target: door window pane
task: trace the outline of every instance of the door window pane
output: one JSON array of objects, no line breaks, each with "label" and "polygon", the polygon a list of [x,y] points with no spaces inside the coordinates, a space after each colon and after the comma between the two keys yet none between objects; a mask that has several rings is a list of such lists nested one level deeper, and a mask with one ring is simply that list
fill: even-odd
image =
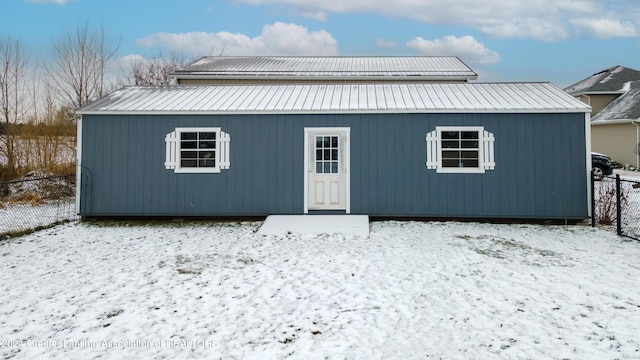
[{"label": "door window pane", "polygon": [[335,174],[339,173],[339,141],[338,136],[316,136],[315,141],[316,146],[315,153],[315,170],[317,174]]}]

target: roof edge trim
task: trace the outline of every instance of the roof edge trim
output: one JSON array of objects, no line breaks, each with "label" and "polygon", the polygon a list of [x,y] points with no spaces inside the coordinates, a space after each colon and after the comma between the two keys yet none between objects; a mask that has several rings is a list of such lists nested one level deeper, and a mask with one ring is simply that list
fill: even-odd
[{"label": "roof edge trim", "polygon": [[483,109],[471,110],[467,109],[461,110],[441,109],[435,109],[431,110],[354,110],[350,111],[338,110],[334,111],[326,110],[325,111],[319,110],[312,111],[308,110],[294,111],[204,111],[78,111],[77,114],[82,115],[186,115],[249,115],[280,114],[284,115],[319,114],[342,114],[346,115],[353,114],[439,114],[448,113],[471,114],[483,114],[487,113],[498,114],[511,114],[515,113],[522,114],[539,114],[544,113],[548,114],[561,113],[590,113],[590,109],[526,109],[522,110],[504,109]]},{"label": "roof edge trim", "polygon": [[186,79],[191,80],[264,80],[309,80],[314,81],[321,80],[339,82],[337,83],[358,80],[387,80],[391,83],[403,80],[414,81],[418,82],[446,80],[475,80],[479,77],[475,73],[472,75],[396,75],[391,76],[379,75],[373,76],[369,75],[357,76],[352,75],[350,76],[337,77],[333,76],[293,75],[282,76],[269,74],[235,75],[219,75],[203,74],[199,75],[185,74],[172,74],[171,76],[178,80]]},{"label": "roof edge trim", "polygon": [[599,120],[591,121],[591,125],[599,126],[600,125],[612,125],[627,124],[631,124],[632,122],[636,122],[639,120],[637,119],[616,119],[614,120]]}]

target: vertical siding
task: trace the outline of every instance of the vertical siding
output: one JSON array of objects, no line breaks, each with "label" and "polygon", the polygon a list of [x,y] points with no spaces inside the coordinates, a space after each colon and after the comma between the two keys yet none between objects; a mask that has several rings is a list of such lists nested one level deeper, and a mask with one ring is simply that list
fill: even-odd
[{"label": "vertical siding", "polygon": [[[409,114],[267,115],[223,115],[105,116],[85,115],[83,119],[83,171],[91,174],[90,184],[83,184],[82,215],[240,215],[301,214],[303,210],[304,127],[351,127],[351,213],[384,216],[551,218],[583,218],[587,216],[584,114]],[[496,169],[482,174],[439,174],[425,167],[426,151],[425,135],[440,125],[482,126],[496,136],[495,151]],[[219,127],[231,135],[230,168],[218,174],[177,174],[164,168],[164,136],[176,127],[209,126]]]},{"label": "vertical siding", "polygon": [[592,150],[594,151],[606,154],[619,163],[640,167],[640,159],[638,154],[633,150],[636,150],[640,139],[638,137],[638,128],[630,122],[623,124],[605,124],[595,125],[591,127]]}]

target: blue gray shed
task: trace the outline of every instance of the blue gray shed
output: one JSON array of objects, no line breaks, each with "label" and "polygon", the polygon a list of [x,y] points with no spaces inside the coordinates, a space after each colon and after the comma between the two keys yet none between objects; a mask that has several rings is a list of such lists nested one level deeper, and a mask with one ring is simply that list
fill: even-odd
[{"label": "blue gray shed", "polygon": [[80,163],[78,212],[84,216],[254,216],[335,212],[389,217],[448,217],[557,219],[583,219],[589,216],[590,135],[588,106],[549,83],[410,83],[386,84],[217,85],[125,88],[80,109],[78,153]]}]

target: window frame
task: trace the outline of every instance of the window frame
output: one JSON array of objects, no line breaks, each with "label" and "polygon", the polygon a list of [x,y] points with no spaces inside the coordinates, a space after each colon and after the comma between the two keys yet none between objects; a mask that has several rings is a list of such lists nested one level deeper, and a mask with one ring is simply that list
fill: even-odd
[{"label": "window frame", "polygon": [[[171,134],[173,134],[174,148],[167,150],[167,157],[169,157],[171,151],[175,152],[173,159],[173,163],[169,165],[165,163],[166,169],[173,169],[174,173],[220,173],[222,169],[229,169],[228,156],[228,148],[225,149],[224,141],[228,142],[230,139],[227,134],[222,131],[220,127],[176,127]],[[215,142],[214,155],[215,167],[186,167],[182,166],[182,151],[198,151],[199,148],[193,149],[182,149],[182,133],[215,133]],[[223,164],[222,152],[226,152],[227,162]],[[201,140],[195,140],[199,142]]]},{"label": "window frame", "polygon": [[[436,170],[436,173],[484,173],[488,170],[493,170],[495,166],[493,162],[493,143],[494,139],[492,134],[485,131],[484,126],[436,126],[435,130],[435,139],[430,139],[427,134],[428,150],[427,158],[432,160],[427,162],[427,168]],[[478,153],[478,167],[447,167],[443,166],[443,151],[448,151],[442,145],[443,140],[442,135],[443,132],[478,132],[478,145],[477,149]],[[433,161],[433,154],[429,154],[435,150],[437,161]],[[435,147],[429,144],[430,140],[435,142]],[[461,146],[455,150],[463,151]],[[477,148],[470,148],[471,151],[475,151]],[[485,154],[486,150],[492,154]]]},{"label": "window frame", "polygon": [[[313,168],[316,175],[337,175],[341,174],[341,150],[339,145],[340,141],[340,137],[334,134],[314,134],[314,164]],[[320,148],[317,147],[317,141],[318,137],[326,138],[329,137],[329,147],[325,147],[324,145]],[[317,159],[318,151],[322,151],[323,153],[322,159]],[[322,172],[318,172],[318,163],[322,163]],[[328,163],[329,169],[325,173],[324,168]],[[328,159],[324,159],[327,151],[329,151]],[[333,138],[335,138],[336,142],[334,147]],[[333,151],[336,151],[334,160]],[[334,170],[334,163],[335,165],[335,173]]]}]

